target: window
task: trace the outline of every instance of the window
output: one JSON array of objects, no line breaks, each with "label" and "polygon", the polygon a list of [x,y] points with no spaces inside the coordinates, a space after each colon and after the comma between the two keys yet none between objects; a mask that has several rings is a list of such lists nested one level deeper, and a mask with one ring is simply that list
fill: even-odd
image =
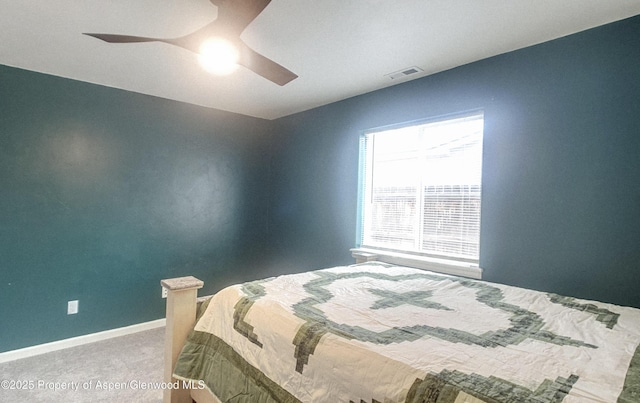
[{"label": "window", "polygon": [[366,132],[361,139],[361,202],[360,211],[362,220],[359,233],[359,247],[386,250],[477,264],[479,256],[483,122],[483,113],[476,114],[394,128]]}]

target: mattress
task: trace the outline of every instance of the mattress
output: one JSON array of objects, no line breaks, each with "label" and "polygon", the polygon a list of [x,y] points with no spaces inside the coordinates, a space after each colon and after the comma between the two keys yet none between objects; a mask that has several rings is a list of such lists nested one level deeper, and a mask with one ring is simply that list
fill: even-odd
[{"label": "mattress", "polygon": [[640,309],[573,298],[410,268],[372,262],[282,276],[231,286],[214,295],[207,303],[178,360],[173,374],[179,379],[205,382],[207,388],[222,401],[245,402],[517,402],[640,402]]}]

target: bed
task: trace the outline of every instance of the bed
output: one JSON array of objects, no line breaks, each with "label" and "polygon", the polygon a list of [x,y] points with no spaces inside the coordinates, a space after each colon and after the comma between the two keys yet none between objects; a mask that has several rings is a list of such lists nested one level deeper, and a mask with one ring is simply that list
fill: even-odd
[{"label": "bed", "polygon": [[169,290],[165,376],[175,387],[165,390],[165,401],[282,402],[435,402],[439,403],[516,402],[640,402],[640,309],[584,300],[378,262],[369,262],[265,279],[231,286],[196,304],[195,293],[202,284],[192,277],[162,283]]}]

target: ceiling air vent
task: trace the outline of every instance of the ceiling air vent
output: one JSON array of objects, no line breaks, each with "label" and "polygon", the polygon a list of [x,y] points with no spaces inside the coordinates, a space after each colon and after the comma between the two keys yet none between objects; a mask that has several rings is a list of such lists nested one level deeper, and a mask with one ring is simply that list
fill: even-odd
[{"label": "ceiling air vent", "polygon": [[402,79],[403,78],[423,72],[424,71],[420,68],[415,66],[412,66],[392,73],[386,74],[385,77],[387,77],[392,80]]}]

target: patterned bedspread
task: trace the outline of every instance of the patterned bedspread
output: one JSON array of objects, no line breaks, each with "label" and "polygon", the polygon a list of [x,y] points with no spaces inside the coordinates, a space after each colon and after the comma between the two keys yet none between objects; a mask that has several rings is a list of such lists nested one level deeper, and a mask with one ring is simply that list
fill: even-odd
[{"label": "patterned bedspread", "polygon": [[188,339],[175,370],[176,378],[188,380],[202,380],[222,401],[245,402],[511,402],[640,402],[640,309],[588,301],[402,267],[372,263],[276,277],[229,287],[214,296]]}]

